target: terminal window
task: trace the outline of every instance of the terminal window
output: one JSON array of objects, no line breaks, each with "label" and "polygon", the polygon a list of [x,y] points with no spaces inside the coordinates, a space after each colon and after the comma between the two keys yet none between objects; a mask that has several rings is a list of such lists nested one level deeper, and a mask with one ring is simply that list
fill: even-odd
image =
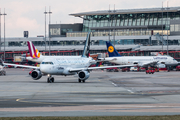
[{"label": "terminal window", "polygon": [[50,30],[50,34],[53,35],[60,35],[60,28],[51,28]]}]

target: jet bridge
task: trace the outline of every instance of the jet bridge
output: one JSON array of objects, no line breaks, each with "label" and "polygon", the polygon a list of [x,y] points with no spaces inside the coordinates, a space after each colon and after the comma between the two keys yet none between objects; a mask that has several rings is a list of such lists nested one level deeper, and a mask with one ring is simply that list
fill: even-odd
[{"label": "jet bridge", "polygon": [[156,36],[156,39],[162,43],[164,44],[162,45],[167,45],[167,41],[161,36],[160,35],[158,32],[155,36]]}]

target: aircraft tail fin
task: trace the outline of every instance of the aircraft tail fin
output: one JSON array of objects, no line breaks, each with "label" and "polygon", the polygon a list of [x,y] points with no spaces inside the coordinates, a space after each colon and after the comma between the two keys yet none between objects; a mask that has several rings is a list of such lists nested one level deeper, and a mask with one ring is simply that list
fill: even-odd
[{"label": "aircraft tail fin", "polygon": [[39,52],[37,48],[36,50],[36,48],[31,41],[27,41],[28,45],[29,52],[31,57],[34,58],[40,58],[42,56],[40,52]]},{"label": "aircraft tail fin", "polygon": [[90,52],[89,54],[90,46],[90,37],[91,33],[90,31],[87,35],[87,36],[84,48],[83,52],[82,57],[89,57]]},{"label": "aircraft tail fin", "polygon": [[110,43],[112,42],[106,41],[107,50],[109,55],[109,57],[115,57],[119,56],[120,57],[121,56],[117,51],[113,45]]}]

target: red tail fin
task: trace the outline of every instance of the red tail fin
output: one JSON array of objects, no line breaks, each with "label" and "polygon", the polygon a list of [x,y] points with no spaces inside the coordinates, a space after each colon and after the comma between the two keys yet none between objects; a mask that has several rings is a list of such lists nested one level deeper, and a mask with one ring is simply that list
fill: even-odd
[{"label": "red tail fin", "polygon": [[35,47],[31,41],[26,42],[28,43],[28,47],[30,55],[32,58],[39,58],[41,54],[39,52]]}]

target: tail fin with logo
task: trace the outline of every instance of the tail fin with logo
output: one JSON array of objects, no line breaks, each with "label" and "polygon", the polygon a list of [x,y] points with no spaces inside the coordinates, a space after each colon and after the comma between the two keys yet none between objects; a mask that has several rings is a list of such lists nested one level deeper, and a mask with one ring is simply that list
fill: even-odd
[{"label": "tail fin with logo", "polygon": [[87,35],[86,42],[85,43],[84,50],[82,56],[83,57],[89,57],[90,53],[89,54],[90,46],[90,37],[91,33],[90,31]]},{"label": "tail fin with logo", "polygon": [[120,57],[121,56],[117,51],[113,45],[110,43],[112,42],[106,41],[107,50],[109,55],[109,57]]},{"label": "tail fin with logo", "polygon": [[36,50],[36,48],[31,41],[27,41],[28,45],[29,52],[31,57],[34,58],[40,58],[40,56],[42,56],[40,52],[39,52],[37,48]]}]

